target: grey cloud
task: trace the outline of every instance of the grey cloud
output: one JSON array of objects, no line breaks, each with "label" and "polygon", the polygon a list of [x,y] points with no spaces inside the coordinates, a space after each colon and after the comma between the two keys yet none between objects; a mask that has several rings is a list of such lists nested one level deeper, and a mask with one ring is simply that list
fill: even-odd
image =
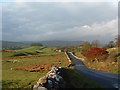
[{"label": "grey cloud", "polygon": [[[88,32],[93,30],[94,29],[96,31],[92,31],[97,34],[98,29],[97,27],[105,26],[103,24],[99,24],[102,26],[93,26],[92,28],[93,23],[96,23],[107,22],[117,17],[117,9],[106,3],[101,3],[97,5],[94,5],[97,3],[24,3],[18,4],[14,3],[12,4],[7,4],[4,6],[5,8],[3,11],[3,40],[11,40],[15,41],[22,40],[20,41],[31,40],[64,40],[77,40],[84,39],[88,40],[93,37],[93,38],[98,37],[94,34]],[[82,26],[86,25],[91,26],[92,29],[86,29],[82,27]],[[105,31],[101,31],[102,34]],[[106,28],[106,32],[109,32],[107,30]],[[112,24],[113,28],[115,27]]]}]

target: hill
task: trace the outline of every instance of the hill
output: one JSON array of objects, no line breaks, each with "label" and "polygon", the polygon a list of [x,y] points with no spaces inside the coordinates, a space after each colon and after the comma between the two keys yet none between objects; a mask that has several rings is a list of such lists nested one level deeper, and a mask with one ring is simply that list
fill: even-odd
[{"label": "hill", "polygon": [[[2,47],[2,49],[20,49],[25,47],[29,45],[21,42],[11,42],[11,41],[0,41],[0,47]],[[2,45],[2,46],[1,46]]]},{"label": "hill", "polygon": [[49,47],[59,47],[72,46],[76,46],[81,44],[83,42],[81,41],[35,41],[37,42],[33,41],[24,41],[23,43],[29,44],[34,43],[40,43],[44,46]]},{"label": "hill", "polygon": [[[45,47],[65,47],[65,46],[77,46],[77,45],[80,45],[82,43],[82,41],[23,41],[23,42],[14,42],[13,41],[11,42],[11,41],[0,41],[0,44],[1,44],[0,47],[2,47],[2,49],[12,49],[12,50],[15,50],[15,49],[21,49],[30,46],[31,44],[33,44],[33,43],[41,43],[43,46],[45,46]],[[1,45],[3,45],[1,46]]]}]

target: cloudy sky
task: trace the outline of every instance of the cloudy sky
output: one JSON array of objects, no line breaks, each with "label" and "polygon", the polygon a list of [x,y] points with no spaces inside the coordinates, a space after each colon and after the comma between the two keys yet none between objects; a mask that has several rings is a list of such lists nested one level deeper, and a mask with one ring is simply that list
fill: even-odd
[{"label": "cloudy sky", "polygon": [[8,2],[4,3],[3,2],[2,8],[3,6],[2,15],[2,32],[3,38],[1,39],[8,41],[40,41],[51,40],[49,41],[55,40],[59,41],[63,40],[80,41],[87,40],[85,41],[99,40],[103,42],[114,40],[118,33],[118,8],[117,3],[111,2]]}]

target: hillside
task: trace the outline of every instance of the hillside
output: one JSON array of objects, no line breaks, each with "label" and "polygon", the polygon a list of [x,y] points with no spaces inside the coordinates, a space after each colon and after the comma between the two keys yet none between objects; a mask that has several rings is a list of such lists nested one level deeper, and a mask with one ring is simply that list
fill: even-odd
[{"label": "hillside", "polygon": [[72,46],[76,46],[81,44],[83,42],[81,41],[35,41],[37,42],[33,41],[24,41],[23,43],[29,44],[34,43],[40,43],[44,45],[42,46],[51,47],[59,47]]},{"label": "hillside", "polygon": [[83,42],[81,41],[28,41],[18,42],[4,41],[0,41],[0,43],[3,43],[1,44],[3,49],[20,49],[30,45],[33,43],[40,43],[44,46],[49,47],[59,47],[72,46],[76,46],[81,44]]},{"label": "hillside", "polygon": [[0,41],[0,45],[3,45],[1,47],[4,49],[19,49],[27,46],[29,45],[21,42],[17,42],[5,41]]}]

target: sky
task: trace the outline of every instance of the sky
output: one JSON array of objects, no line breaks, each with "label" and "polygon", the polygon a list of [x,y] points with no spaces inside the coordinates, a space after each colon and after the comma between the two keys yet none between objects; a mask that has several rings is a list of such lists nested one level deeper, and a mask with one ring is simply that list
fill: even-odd
[{"label": "sky", "polygon": [[17,2],[10,2],[13,0],[8,0],[4,3],[2,3],[2,26],[0,24],[0,28],[2,27],[2,31],[0,33],[2,33],[2,40],[9,41],[50,41],[78,41],[86,41],[99,40],[102,42],[107,42],[113,40],[117,36],[118,32],[118,4],[115,2],[27,2],[23,2],[19,0],[14,0]]}]

